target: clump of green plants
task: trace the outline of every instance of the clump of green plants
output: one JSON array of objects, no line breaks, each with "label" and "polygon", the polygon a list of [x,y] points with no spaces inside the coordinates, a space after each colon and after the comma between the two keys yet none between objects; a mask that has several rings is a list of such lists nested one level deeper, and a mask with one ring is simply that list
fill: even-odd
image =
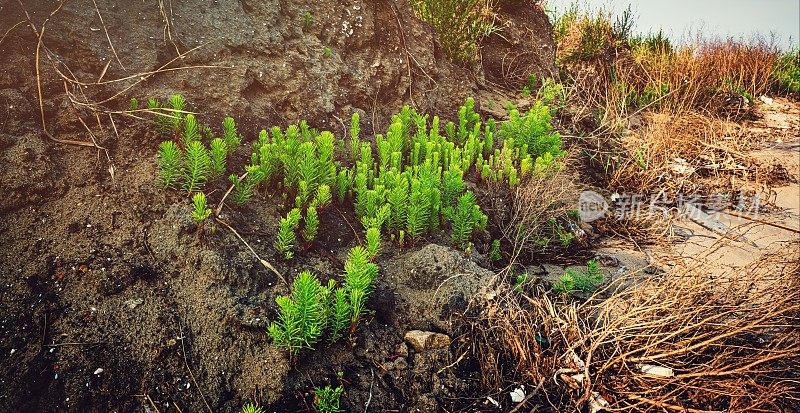
[{"label": "clump of green plants", "polygon": [[509,120],[503,123],[500,129],[500,137],[511,145],[520,149],[522,156],[528,155],[533,159],[544,156],[547,152],[553,156],[560,156],[562,143],[560,135],[552,129],[550,108],[538,100],[529,111],[523,114],[515,108],[509,112]]},{"label": "clump of green plants", "polygon": [[781,55],[776,63],[772,76],[779,90],[794,93],[800,93],[800,48],[787,52]]},{"label": "clump of green plants", "polygon": [[629,36],[628,43],[632,49],[639,49],[639,51],[643,51],[655,54],[668,55],[673,53],[673,46],[667,35],[661,29],[656,33],[651,32],[646,35]]},{"label": "clump of green plants", "polygon": [[412,0],[411,5],[418,17],[430,24],[436,29],[444,51],[451,59],[457,62],[468,63],[477,60],[478,45],[481,39],[501,29],[492,19],[494,1],[490,0]]},{"label": "clump of green plants", "polygon": [[473,193],[469,191],[462,194],[459,198],[456,207],[447,207],[444,211],[445,216],[451,221],[451,238],[455,244],[464,247],[475,229],[485,229],[488,219],[477,204]]},{"label": "clump of green plants", "polygon": [[289,350],[290,354],[295,355],[303,348],[312,349],[323,334],[328,333],[329,341],[333,342],[344,336],[345,331],[354,332],[361,318],[366,312],[366,303],[373,289],[373,284],[378,274],[378,266],[371,262],[369,252],[359,245],[350,250],[344,268],[344,284],[338,287],[332,278],[327,285],[322,285],[316,276],[307,271],[300,273],[293,282],[290,295],[276,298],[279,309],[279,318],[270,325],[268,331],[275,345]]},{"label": "clump of green plants", "polygon": [[580,291],[586,293],[590,293],[596,290],[599,285],[603,282],[603,276],[599,269],[598,263],[594,260],[588,260],[586,267],[586,271],[582,272],[569,269],[559,279],[553,286],[553,290],[559,293],[569,293],[575,291]]},{"label": "clump of green plants", "polygon": [[341,407],[341,402],[340,400],[343,389],[340,385],[334,388],[329,385],[322,388],[316,387],[314,389],[314,399],[313,404],[314,408],[317,413],[340,413],[345,411]]},{"label": "clump of green plants", "polygon": [[279,309],[279,318],[269,326],[268,331],[275,345],[281,347],[287,348],[291,354],[296,354],[301,348],[312,348],[322,334],[326,322],[325,315],[324,288],[317,278],[310,271],[303,271],[294,279],[290,296],[280,296],[275,299]]},{"label": "clump of green plants", "polygon": [[[223,137],[216,137],[208,126],[198,122],[194,114],[185,111],[186,101],[181,95],[173,95],[168,100],[168,105],[163,105],[156,99],[148,99],[148,110],[155,115],[156,130],[170,138],[159,145],[157,157],[160,172],[158,183],[165,188],[181,188],[190,193],[201,191],[207,183],[215,181],[226,173],[228,154],[238,147],[240,140],[234,121],[229,117],[223,121]],[[134,97],[131,101],[131,106],[139,106]]]}]

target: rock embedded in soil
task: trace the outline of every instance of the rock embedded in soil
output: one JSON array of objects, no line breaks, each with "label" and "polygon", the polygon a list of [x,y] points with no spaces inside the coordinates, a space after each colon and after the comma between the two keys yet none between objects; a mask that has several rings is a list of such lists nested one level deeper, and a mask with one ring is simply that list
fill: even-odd
[{"label": "rock embedded in soil", "polygon": [[445,334],[439,333],[416,330],[407,331],[404,337],[405,341],[414,348],[415,351],[419,352],[423,352],[427,350],[447,348],[451,342],[451,338]]}]

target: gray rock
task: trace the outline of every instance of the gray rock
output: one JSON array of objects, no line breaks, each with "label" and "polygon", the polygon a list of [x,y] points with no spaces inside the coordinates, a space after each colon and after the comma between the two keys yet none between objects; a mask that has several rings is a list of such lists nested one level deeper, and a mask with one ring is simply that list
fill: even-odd
[{"label": "gray rock", "polygon": [[411,330],[406,333],[404,337],[405,341],[410,345],[418,352],[423,352],[427,350],[447,348],[451,342],[451,338],[445,334],[439,333],[416,330]]}]

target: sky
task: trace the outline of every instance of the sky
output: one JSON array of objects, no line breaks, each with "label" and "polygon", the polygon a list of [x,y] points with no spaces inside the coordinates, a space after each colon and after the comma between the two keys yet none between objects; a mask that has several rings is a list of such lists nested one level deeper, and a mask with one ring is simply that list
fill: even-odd
[{"label": "sky", "polygon": [[[699,32],[705,35],[724,37],[750,37],[757,34],[767,37],[774,33],[778,45],[785,49],[798,46],[800,35],[800,0],[613,0],[578,0],[579,7],[594,9],[603,8],[611,11],[615,16],[620,14],[630,5],[636,20],[634,32],[645,33],[662,29],[671,39],[679,42],[691,33]],[[561,10],[570,6],[576,0],[547,0],[546,8]]]}]

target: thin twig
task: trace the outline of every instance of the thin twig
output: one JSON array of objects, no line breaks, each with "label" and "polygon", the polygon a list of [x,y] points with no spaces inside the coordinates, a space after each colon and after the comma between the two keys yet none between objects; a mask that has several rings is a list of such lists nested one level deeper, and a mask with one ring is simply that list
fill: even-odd
[{"label": "thin twig", "polygon": [[153,408],[156,412],[156,413],[160,413],[159,409],[157,407],[154,402],[149,395],[148,393],[147,395],[145,395],[146,398],[149,402]]},{"label": "thin twig", "polygon": [[25,23],[25,20],[22,20],[7,30],[0,39],[0,43],[1,45],[7,35],[17,27],[22,24]]},{"label": "thin twig", "polygon": [[[235,187],[236,186],[232,184],[228,190],[225,193],[219,203],[215,211],[215,217],[219,217],[222,211],[224,204],[225,199],[226,199]],[[245,179],[249,172],[246,172],[238,178],[238,183],[240,183]]]},{"label": "thin twig", "polygon": [[123,70],[127,70],[119,58],[119,57],[111,40],[107,29],[102,16],[95,0],[92,0],[98,15],[101,24],[111,49],[117,61]]},{"label": "thin twig", "polygon": [[279,272],[268,262],[260,257],[255,251],[243,238],[236,230],[225,221],[219,218],[216,218],[216,221],[220,223],[234,233],[239,240],[246,246],[257,260],[266,268],[270,270],[277,275],[284,284],[288,286],[289,284],[283,275]]}]

